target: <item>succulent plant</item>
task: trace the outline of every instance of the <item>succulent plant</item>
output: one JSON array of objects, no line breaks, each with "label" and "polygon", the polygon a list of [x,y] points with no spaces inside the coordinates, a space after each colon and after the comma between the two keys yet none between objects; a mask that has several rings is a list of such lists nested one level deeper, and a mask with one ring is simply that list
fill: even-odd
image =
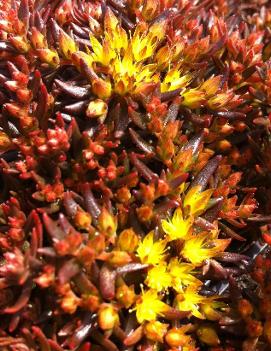
[{"label": "succulent plant", "polygon": [[71,0],[10,0],[0,4],[0,163],[1,185],[0,220],[0,349],[6,351],[157,351],[268,351],[271,345],[269,296],[271,200],[270,184],[270,106],[271,8],[268,1],[196,0],[113,0],[101,1]]}]

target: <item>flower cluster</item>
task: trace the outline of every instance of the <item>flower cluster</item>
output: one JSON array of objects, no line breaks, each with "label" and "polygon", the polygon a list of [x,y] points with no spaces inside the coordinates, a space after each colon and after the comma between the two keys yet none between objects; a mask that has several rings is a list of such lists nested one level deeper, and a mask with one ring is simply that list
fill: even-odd
[{"label": "flower cluster", "polygon": [[268,350],[271,346],[269,299],[269,263],[271,192],[270,188],[271,74],[271,8],[268,1],[196,0],[61,0],[8,0],[0,4],[0,171],[1,183],[0,222],[0,349],[6,351],[134,351],[240,351]]}]

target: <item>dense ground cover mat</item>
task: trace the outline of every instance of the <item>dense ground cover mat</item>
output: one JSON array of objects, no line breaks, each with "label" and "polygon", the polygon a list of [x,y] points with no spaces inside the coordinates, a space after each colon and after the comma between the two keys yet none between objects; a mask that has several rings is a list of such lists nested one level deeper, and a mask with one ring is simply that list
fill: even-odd
[{"label": "dense ground cover mat", "polygon": [[34,0],[2,0],[0,7],[0,351],[271,351],[271,176],[271,2],[263,0]]}]

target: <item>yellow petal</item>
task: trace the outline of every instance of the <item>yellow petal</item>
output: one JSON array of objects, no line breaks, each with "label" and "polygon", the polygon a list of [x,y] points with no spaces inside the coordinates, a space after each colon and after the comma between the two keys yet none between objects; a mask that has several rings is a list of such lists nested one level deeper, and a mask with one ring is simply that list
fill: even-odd
[{"label": "yellow petal", "polygon": [[206,190],[202,192],[200,191],[201,187],[200,186],[196,186],[192,188],[191,188],[186,195],[184,201],[184,208],[189,208],[189,213],[194,216],[198,216],[202,213],[203,213],[207,206],[213,192],[213,190],[211,189]]},{"label": "yellow petal", "polygon": [[175,210],[175,211],[172,219],[164,220],[161,221],[161,224],[164,231],[167,235],[169,240],[174,240],[181,239],[185,240],[188,235],[190,232],[191,227],[193,223],[193,217],[191,217],[191,216],[186,219],[183,218],[183,216],[181,208],[179,208]]},{"label": "yellow petal", "polygon": [[138,244],[137,254],[140,259],[142,263],[152,264],[154,265],[160,263],[165,257],[166,245],[166,241],[164,240],[159,240],[155,242],[154,241],[153,235],[154,235],[153,231],[146,235],[146,237]]}]

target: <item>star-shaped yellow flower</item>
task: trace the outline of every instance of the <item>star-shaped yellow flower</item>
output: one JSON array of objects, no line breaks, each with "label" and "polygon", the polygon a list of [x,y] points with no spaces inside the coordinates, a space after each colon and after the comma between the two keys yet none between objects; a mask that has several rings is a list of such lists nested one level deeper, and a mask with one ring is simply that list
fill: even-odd
[{"label": "star-shaped yellow flower", "polygon": [[164,312],[165,312],[169,309],[168,305],[161,301],[156,290],[152,289],[150,289],[145,292],[143,290],[136,303],[136,305],[133,310],[137,311],[136,312],[136,316],[139,323],[141,323],[144,321],[152,321],[156,320],[157,316],[163,316]]},{"label": "star-shaped yellow flower", "polygon": [[174,259],[171,259],[168,266],[168,270],[172,278],[172,287],[178,292],[182,292],[185,286],[199,286],[202,284],[201,281],[194,276],[195,272],[194,273],[195,266],[191,264],[183,262],[181,262],[176,258],[172,258]]},{"label": "star-shaped yellow flower", "polygon": [[209,298],[198,294],[198,288],[194,288],[188,287],[185,291],[178,295],[177,296],[177,301],[178,307],[180,311],[191,311],[191,315],[192,315],[200,319],[205,319],[204,315],[199,311],[200,305],[201,304],[205,304],[209,302]]},{"label": "star-shaped yellow flower", "polygon": [[171,276],[167,270],[167,264],[164,262],[152,268],[148,271],[148,274],[146,279],[145,282],[149,287],[158,291],[158,292],[167,289],[171,284],[172,279]]},{"label": "star-shaped yellow flower", "polygon": [[184,220],[182,210],[181,208],[177,208],[174,213],[172,219],[164,220],[163,219],[161,223],[164,231],[167,234],[168,240],[172,241],[173,240],[181,239],[185,240],[189,234],[193,223],[193,217],[190,216]]},{"label": "star-shaped yellow flower", "polygon": [[[206,260],[216,256],[219,252],[223,252],[229,244],[231,240],[229,239],[219,239],[215,238],[208,233],[204,232],[199,234],[191,236],[190,240],[185,241],[182,249],[181,254],[184,258],[188,260],[193,264],[197,266],[202,264],[204,260]],[[216,235],[218,235],[218,231]]]},{"label": "star-shaped yellow flower", "polygon": [[137,250],[137,254],[140,259],[142,263],[155,265],[159,263],[164,260],[165,257],[166,245],[167,244],[166,240],[159,240],[155,242],[154,241],[154,235],[153,231],[148,234],[145,237],[139,244]]}]

